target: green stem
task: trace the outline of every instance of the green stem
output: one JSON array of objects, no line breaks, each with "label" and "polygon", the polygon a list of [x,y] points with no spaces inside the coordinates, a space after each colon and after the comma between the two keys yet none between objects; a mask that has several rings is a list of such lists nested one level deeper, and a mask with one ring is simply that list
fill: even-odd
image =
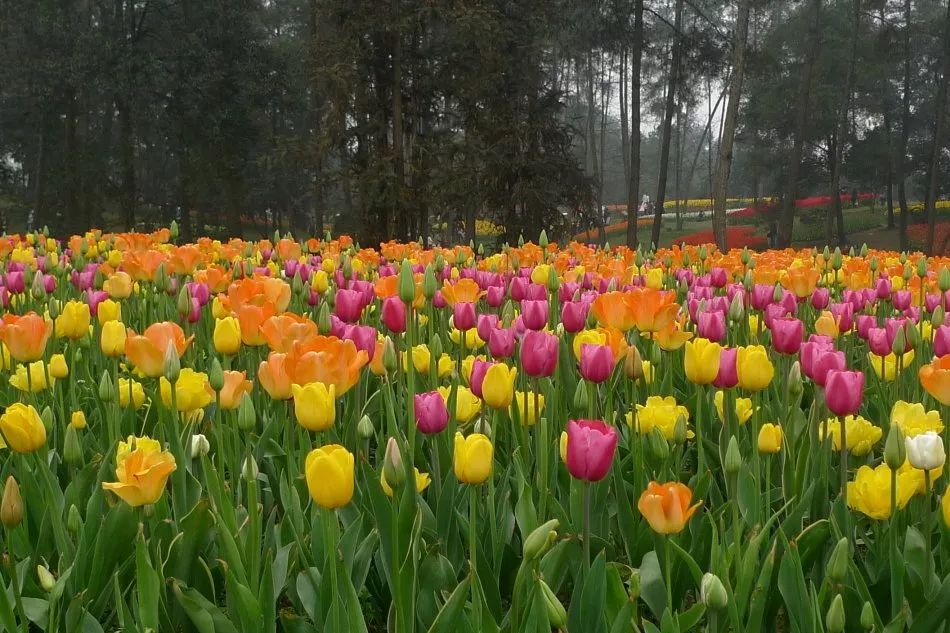
[{"label": "green stem", "polygon": [[674,608],[672,596],[672,561],[671,536],[667,535],[663,537],[664,547],[664,578],[666,591],[667,603],[671,616],[674,616]]},{"label": "green stem", "polygon": [[924,469],[925,485],[925,495],[926,507],[924,519],[925,555],[925,571],[924,588],[925,594],[929,595],[932,583],[932,579],[933,573],[932,568],[933,564],[932,551],[932,521],[933,517],[931,487],[931,473],[929,469]]},{"label": "green stem", "polygon": [[[28,633],[29,627],[29,621],[26,615],[25,609],[22,602],[18,576],[11,557],[6,557],[7,565],[7,573],[11,579],[14,596],[15,605],[20,617],[20,623],[22,626],[23,633]],[[7,544],[11,542],[11,530],[5,528],[6,540]]]},{"label": "green stem", "polygon": [[590,552],[591,548],[591,486],[590,482],[584,482],[583,504],[584,508],[583,527],[583,544],[585,571],[589,573],[591,566],[591,556]]},{"label": "green stem", "polygon": [[340,619],[339,601],[340,592],[337,566],[338,560],[338,541],[336,537],[337,530],[333,523],[337,521],[336,510],[327,510],[326,518],[324,522],[326,534],[327,563],[330,567],[331,587],[331,595],[335,597],[329,608],[332,614],[333,628],[333,632],[342,632],[344,629]]}]

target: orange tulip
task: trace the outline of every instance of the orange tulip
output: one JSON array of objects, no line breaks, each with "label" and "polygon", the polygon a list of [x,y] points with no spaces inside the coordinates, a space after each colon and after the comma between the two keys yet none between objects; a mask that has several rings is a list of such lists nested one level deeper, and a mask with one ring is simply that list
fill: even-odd
[{"label": "orange tulip", "polygon": [[169,272],[180,275],[189,275],[193,273],[203,258],[201,249],[194,245],[185,245],[174,249],[172,254],[168,261]]},{"label": "orange tulip", "polygon": [[266,341],[262,333],[262,328],[266,322],[275,315],[275,307],[271,304],[265,304],[261,306],[252,304],[244,304],[237,308],[236,315],[240,324],[242,341],[245,345],[254,346],[264,345]]},{"label": "orange tulip", "polygon": [[163,375],[164,369],[164,358],[167,348],[171,343],[180,359],[194,337],[186,338],[182,329],[178,324],[171,322],[161,322],[150,325],[141,335],[137,335],[132,328],[128,330],[125,346],[125,355],[134,366],[149,377],[158,377]]},{"label": "orange tulip", "polygon": [[672,323],[665,328],[660,330],[655,333],[655,339],[663,350],[668,351],[673,351],[679,349],[688,341],[693,338],[693,333],[683,330],[676,323]]},{"label": "orange tulip", "polygon": [[935,359],[929,364],[922,366],[919,371],[919,378],[922,385],[928,393],[944,405],[950,405],[950,354]]},{"label": "orange tulip", "polygon": [[638,509],[654,531],[660,534],[676,534],[682,531],[688,521],[702,503],[701,501],[691,506],[692,492],[686,485],[678,482],[672,482],[660,484],[652,480],[640,497],[638,503]]},{"label": "orange tulip", "polygon": [[591,305],[591,311],[601,326],[616,328],[623,332],[628,331],[636,325],[633,309],[629,302],[627,293],[615,291],[598,295]]},{"label": "orange tulip", "polygon": [[224,384],[219,394],[219,403],[222,409],[229,410],[235,409],[239,406],[244,394],[252,392],[253,387],[253,383],[246,379],[246,372],[242,371],[224,371]]},{"label": "orange tulip", "polygon": [[632,311],[634,323],[638,330],[642,332],[654,332],[663,330],[673,323],[680,307],[675,301],[675,293],[645,288],[636,288],[627,293],[627,301]]},{"label": "orange tulip", "polygon": [[290,312],[270,317],[260,326],[260,334],[272,351],[287,353],[293,348],[294,343],[305,340],[318,334],[317,326],[313,321]]},{"label": "orange tulip", "polygon": [[156,271],[161,264],[165,262],[166,258],[165,254],[156,250],[151,249],[142,251],[126,251],[123,257],[122,265],[122,269],[130,274],[132,278],[138,281],[150,281],[154,279]]},{"label": "orange tulip", "polygon": [[374,354],[369,364],[370,369],[376,376],[382,376],[387,373],[383,364],[384,344],[384,340],[377,340],[375,346]]},{"label": "orange tulip", "polygon": [[45,351],[47,342],[52,332],[53,325],[41,316],[33,312],[20,316],[5,314],[0,325],[0,338],[7,347],[11,357],[20,362],[31,362],[41,359]]},{"label": "orange tulip", "polygon": [[443,282],[442,295],[448,305],[453,306],[457,303],[476,303],[485,294],[474,280],[469,278],[461,278],[453,284],[446,280]]},{"label": "orange tulip", "polygon": [[169,475],[176,470],[175,458],[167,451],[163,451],[158,441],[145,437],[136,437],[130,436],[126,442],[119,441],[116,460],[116,474],[117,482],[102,482],[103,489],[112,491],[124,501],[134,507],[156,503],[162,495]]},{"label": "orange tulip", "polygon": [[261,362],[258,371],[258,379],[264,389],[273,400],[286,400],[292,397],[292,381],[287,369],[287,354],[275,352],[271,352],[265,360]]},{"label": "orange tulip", "polygon": [[783,285],[792,292],[799,298],[805,298],[810,296],[814,292],[821,274],[813,268],[800,266],[788,269]]},{"label": "orange tulip", "polygon": [[335,337],[315,336],[301,343],[296,343],[293,350],[287,354],[287,370],[294,384],[303,385],[314,382],[319,382],[336,387],[336,393],[338,397],[343,395],[359,381],[360,371],[368,361],[368,356],[365,351],[357,349],[352,341],[339,339]]}]

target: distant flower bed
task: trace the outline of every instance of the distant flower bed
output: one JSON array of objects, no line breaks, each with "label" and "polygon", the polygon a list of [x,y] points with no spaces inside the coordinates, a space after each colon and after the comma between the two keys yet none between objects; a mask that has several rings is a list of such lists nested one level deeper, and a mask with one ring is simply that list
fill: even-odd
[{"label": "distant flower bed", "polygon": [[[681,207],[685,206],[689,209],[697,210],[700,209],[711,209],[714,205],[714,199],[709,198],[703,199],[694,199],[666,200],[664,203],[664,209],[672,209],[676,207],[678,202]],[[726,205],[749,204],[754,203],[757,199],[749,197],[742,198],[726,198]],[[760,198],[759,200],[769,201],[771,198]]]},{"label": "distant flower bed", "polygon": [[[726,228],[727,241],[730,248],[740,248],[745,247],[754,248],[758,248],[766,246],[767,239],[760,235],[756,234],[754,226],[731,226]],[[708,229],[683,236],[677,241],[689,245],[698,245],[711,243],[715,243],[715,238],[712,229]]]},{"label": "distant flower bed", "polygon": [[[618,234],[625,234],[628,226],[628,220],[623,220],[604,227],[604,231],[608,239],[611,239]],[[595,227],[591,229],[577,233],[573,238],[575,241],[586,242],[596,238],[599,232]],[[652,226],[653,221],[652,218],[642,218],[637,221],[637,227]]]}]

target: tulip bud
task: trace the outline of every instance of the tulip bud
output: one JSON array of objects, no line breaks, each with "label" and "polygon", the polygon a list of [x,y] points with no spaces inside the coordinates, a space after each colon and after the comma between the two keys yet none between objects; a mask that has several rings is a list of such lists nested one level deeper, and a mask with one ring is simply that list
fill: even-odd
[{"label": "tulip bud", "polygon": [[884,461],[891,470],[897,470],[906,462],[906,448],[902,431],[897,424],[891,424],[888,433],[885,444],[884,453]]},{"label": "tulip bud", "polygon": [[722,582],[718,576],[707,571],[702,577],[700,589],[701,602],[707,609],[718,610],[725,608],[728,604],[728,595]]},{"label": "tulip bud", "polygon": [[938,305],[934,310],[931,316],[931,323],[932,327],[937,328],[944,324],[946,315],[945,309],[942,305]]},{"label": "tulip bud", "polygon": [[841,269],[843,257],[841,252],[840,247],[836,247],[836,248],[831,258],[831,262],[832,268],[836,271]]},{"label": "tulip bud", "polygon": [[180,376],[181,368],[180,360],[176,349],[173,343],[170,341],[165,351],[163,369],[164,377],[174,386]]},{"label": "tulip bud", "polygon": [[179,227],[177,221],[173,219],[171,223],[170,222],[169,232],[171,240],[174,241],[178,239],[179,235]]},{"label": "tulip bud", "polygon": [[[318,310],[317,322],[319,334],[326,335],[331,332],[332,326],[330,316],[330,308],[328,300],[321,303],[321,304]],[[332,296],[332,293],[328,294],[328,298]]]},{"label": "tulip bud", "polygon": [[744,266],[749,264],[750,259],[750,255],[748,247],[744,247],[740,256],[740,260]]},{"label": "tulip bud", "polygon": [[893,353],[898,356],[903,355],[906,345],[905,328],[899,328],[896,332],[891,348]]},{"label": "tulip bud", "polygon": [[927,257],[923,256],[917,259],[917,275],[920,277],[926,277],[928,273],[928,262]]},{"label": "tulip bud", "polygon": [[539,237],[538,244],[542,249],[546,249],[549,244],[547,234],[545,229],[542,229]]},{"label": "tulip bud", "polygon": [[909,263],[905,263],[902,276],[905,282],[909,280],[913,274],[912,268]]},{"label": "tulip bud", "polygon": [[47,405],[40,413],[40,417],[43,424],[45,428],[47,434],[51,434],[54,424],[54,415],[52,409]]},{"label": "tulip bud", "polygon": [[438,333],[435,333],[429,343],[429,349],[433,364],[437,366],[439,360],[442,356],[444,350],[441,338]]},{"label": "tulip bud", "polygon": [[[906,334],[906,339],[910,344],[912,348],[918,347],[921,343],[921,337],[919,329],[915,322],[909,319],[903,329]],[[903,349],[899,352],[903,354]]]},{"label": "tulip bud", "polygon": [[79,467],[83,462],[83,452],[78,431],[70,424],[66,429],[64,440],[63,458],[67,464]]},{"label": "tulip bud", "polygon": [[342,263],[342,271],[345,279],[349,280],[352,276],[352,263],[350,258],[348,254],[343,256]]},{"label": "tulip bud", "polygon": [[860,619],[860,623],[863,629],[867,631],[872,631],[875,625],[873,608],[870,602],[865,602],[862,609]]},{"label": "tulip bud", "polygon": [[61,310],[61,306],[59,300],[55,298],[50,298],[47,305],[47,309],[49,313],[51,319],[55,320],[60,314]]},{"label": "tulip bud", "polygon": [[746,291],[749,292],[751,291],[754,285],[754,278],[751,269],[754,268],[754,260],[750,261],[748,266],[750,270],[746,272],[743,278],[743,286]]},{"label": "tulip bud", "polygon": [[256,426],[257,419],[255,407],[252,399],[249,394],[244,393],[238,407],[237,416],[237,425],[240,430],[246,432],[252,431]]},{"label": "tulip bud", "polygon": [[375,429],[373,424],[368,415],[363,415],[357,425],[357,430],[358,434],[362,439],[367,440],[371,438],[375,435]]},{"label": "tulip bud", "polygon": [[783,299],[784,295],[784,290],[780,284],[776,283],[773,290],[773,302],[778,303]]},{"label": "tulip bud", "polygon": [[0,522],[5,528],[12,529],[18,526],[22,521],[24,513],[23,503],[18,483],[12,475],[7,477],[3,492],[2,498],[0,498]]},{"label": "tulip bud", "polygon": [[868,246],[866,243],[862,243],[862,245],[860,249],[860,257],[862,258],[866,258],[869,250]]},{"label": "tulip bud", "polygon": [[789,371],[787,382],[787,386],[789,393],[796,397],[803,393],[803,385],[800,362],[796,360],[793,363]]},{"label": "tulip bud", "polygon": [[938,277],[938,285],[941,292],[945,292],[950,289],[950,270],[946,267],[941,267]]},{"label": "tulip bud", "polygon": [[742,467],[742,456],[735,436],[732,436],[729,441],[725,457],[725,462],[724,467],[727,474],[732,475],[737,474]]},{"label": "tulip bud", "polygon": [[632,380],[638,380],[643,377],[644,373],[642,359],[636,346],[631,346],[626,353],[623,368],[626,377]]},{"label": "tulip bud", "polygon": [[224,385],[224,378],[223,369],[218,358],[215,356],[212,360],[211,366],[208,373],[208,380],[209,384],[214,391],[220,391]]},{"label": "tulip bud", "polygon": [[248,455],[245,459],[242,465],[242,476],[248,481],[256,480],[259,474],[259,469],[256,461],[253,455]]},{"label": "tulip bud", "polygon": [[685,444],[687,437],[687,424],[686,417],[682,415],[679,415],[674,426],[673,441],[677,444]]},{"label": "tulip bud", "polygon": [[431,301],[438,290],[438,284],[432,264],[431,263],[426,266],[423,281],[423,294],[427,301]]},{"label": "tulip bud", "polygon": [[480,417],[476,422],[474,426],[475,433],[479,433],[484,435],[490,439],[493,439],[493,431],[491,426],[488,420],[484,418]]},{"label": "tulip bud", "polygon": [[503,327],[507,328],[511,326],[514,320],[514,307],[512,302],[509,300],[505,302],[502,308],[500,319]]},{"label": "tulip bud", "polygon": [[669,445],[662,432],[655,426],[648,435],[647,440],[647,446],[649,453],[655,461],[661,462],[667,459],[669,455]]},{"label": "tulip bud", "polygon": [[31,290],[32,296],[38,300],[43,298],[46,296],[46,292],[44,282],[43,275],[39,273],[34,275]]},{"label": "tulip bud", "polygon": [[848,255],[849,257],[853,258],[855,255],[855,251],[853,245],[849,248]]},{"label": "tulip bud", "polygon": [[733,323],[741,321],[745,315],[744,301],[741,293],[736,293],[731,300],[728,312],[728,318]]},{"label": "tulip bud", "polygon": [[872,256],[869,263],[869,267],[872,272],[872,273],[877,271],[879,264],[879,262],[876,256]]},{"label": "tulip bud", "polygon": [[523,544],[523,559],[526,561],[531,561],[541,556],[555,540],[557,535],[556,529],[560,523],[557,519],[552,519],[536,528],[528,535]]},{"label": "tulip bud", "polygon": [[395,489],[399,487],[404,483],[406,475],[405,466],[403,462],[398,444],[395,438],[389,437],[387,444],[383,464],[383,475],[391,488]]},{"label": "tulip bud", "polygon": [[55,578],[49,570],[48,568],[42,565],[37,565],[37,575],[41,588],[48,593],[52,591],[55,586],[56,582]]},{"label": "tulip bud", "polygon": [[826,571],[826,575],[832,583],[839,584],[844,581],[850,560],[850,546],[847,538],[843,537],[838,541],[829,558]]},{"label": "tulip bud", "polygon": [[176,306],[179,316],[183,318],[188,316],[191,311],[192,305],[190,293],[187,285],[183,285],[177,297]]},{"label": "tulip bud", "polygon": [[191,437],[190,450],[191,459],[196,459],[207,455],[210,450],[210,445],[208,440],[204,434],[196,434]]},{"label": "tulip bud", "polygon": [[548,268],[547,288],[550,292],[554,292],[558,290],[560,286],[560,281],[554,266],[553,265]]},{"label": "tulip bud", "polygon": [[71,504],[67,516],[67,527],[72,534],[76,534],[82,529],[82,519],[76,504]]},{"label": "tulip bud", "polygon": [[98,395],[100,400],[105,403],[113,402],[116,396],[115,387],[111,375],[108,370],[104,370],[98,386]]},{"label": "tulip bud", "polygon": [[393,372],[397,369],[398,361],[393,340],[387,336],[384,340],[383,347],[383,355],[382,360],[384,369],[389,373]]},{"label": "tulip bud", "polygon": [[703,262],[707,259],[708,254],[708,250],[706,246],[702,245],[699,249],[698,253],[700,261]]},{"label": "tulip bud", "polygon": [[411,265],[407,259],[403,259],[399,274],[398,289],[400,299],[407,305],[411,304],[415,298],[415,283]]},{"label": "tulip bud", "polygon": [[573,407],[576,413],[581,413],[587,411],[589,401],[587,387],[584,381],[578,381],[573,398]]},{"label": "tulip bud", "polygon": [[635,602],[639,598],[641,590],[640,569],[632,569],[628,583],[630,600]]},{"label": "tulip bud", "polygon": [[549,624],[556,629],[563,629],[567,623],[567,614],[565,608],[544,580],[539,578],[538,581],[542,596],[546,607]]},{"label": "tulip bud", "polygon": [[826,615],[825,620],[827,633],[840,633],[844,631],[845,623],[845,613],[841,594],[837,594],[834,599]]}]

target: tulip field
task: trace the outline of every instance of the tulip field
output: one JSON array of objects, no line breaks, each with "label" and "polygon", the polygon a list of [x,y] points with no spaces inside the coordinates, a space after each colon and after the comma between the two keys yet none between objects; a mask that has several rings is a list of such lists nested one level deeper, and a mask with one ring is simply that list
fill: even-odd
[{"label": "tulip field", "polygon": [[60,242],[41,233],[0,237],[0,484],[0,631],[95,632],[537,633],[950,632],[950,495],[944,470],[950,432],[950,259],[883,251],[717,251],[710,245],[649,251],[548,243],[547,237],[494,252],[393,242],[364,248],[347,238],[178,242],[175,227],[145,234],[89,232]]}]

